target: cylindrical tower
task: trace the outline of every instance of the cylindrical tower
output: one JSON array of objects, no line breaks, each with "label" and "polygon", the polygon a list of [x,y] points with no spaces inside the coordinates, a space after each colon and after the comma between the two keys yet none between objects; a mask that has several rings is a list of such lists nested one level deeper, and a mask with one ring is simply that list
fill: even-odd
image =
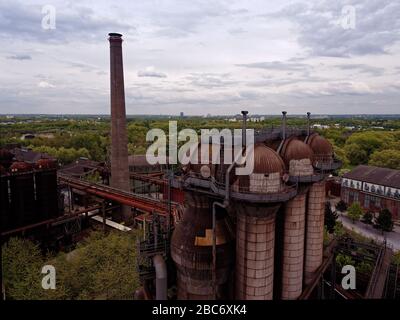
[{"label": "cylindrical tower", "polygon": [[[234,204],[237,211],[236,267],[235,274],[236,278],[235,287],[236,299],[271,300],[273,297],[273,291],[275,224],[275,219],[276,213],[280,207],[280,203],[265,204],[265,203],[238,202]],[[276,152],[262,144],[256,144],[254,148],[254,159],[249,159],[250,161],[254,160],[254,168],[253,173],[248,176],[240,176],[234,185],[233,190],[240,193],[246,193],[271,194],[280,192],[282,188],[282,175],[284,171],[284,164],[282,160]]]},{"label": "cylindrical tower", "polygon": [[9,175],[8,177],[7,172],[5,169],[1,164],[0,166],[0,205],[1,227],[1,231],[3,231],[8,230],[9,226],[9,220],[11,215],[8,189],[8,185]]},{"label": "cylindrical tower", "polygon": [[[203,300],[214,299],[213,280],[212,246],[213,242],[212,229],[212,211],[210,199],[206,196],[188,191],[185,194],[185,199],[186,209],[181,220],[176,226],[171,239],[171,256],[177,267],[177,276],[178,298],[184,300],[199,299]],[[233,265],[234,253],[232,238],[230,234],[225,210],[218,208],[216,214],[216,299],[227,299],[228,279],[232,270]]]},{"label": "cylindrical tower", "polygon": [[[306,285],[310,283],[316,270],[321,264],[323,260],[323,240],[324,220],[325,200],[325,180],[313,184],[308,193],[308,204],[306,229],[305,268],[304,272]],[[306,142],[312,149],[315,155],[314,164],[316,167],[329,168],[329,164],[333,162],[334,151],[332,146],[329,141],[316,133],[313,133]]]},{"label": "cylindrical tower", "polygon": [[35,197],[34,178],[31,164],[23,162],[14,162],[10,167],[11,174],[10,179],[11,206],[12,210],[11,225],[14,228],[33,223],[36,221],[35,202]]},{"label": "cylindrical tower", "polygon": [[53,218],[58,216],[58,203],[57,180],[57,167],[56,162],[50,159],[40,159],[35,163],[36,170],[35,175],[36,197],[38,219],[44,220]]},{"label": "cylindrical tower", "polygon": [[282,283],[282,289],[281,298],[286,300],[291,299],[297,299],[302,291],[303,268],[304,252],[305,219],[306,201],[306,194],[303,193],[290,200],[285,204],[284,215],[284,228],[283,232],[284,236],[283,244]]},{"label": "cylindrical tower", "polygon": [[[128,158],[128,142],[126,126],[126,113],[125,106],[124,83],[123,67],[122,46],[122,35],[117,33],[109,33],[110,51],[110,78],[111,100],[111,175],[110,186],[121,189],[130,192]],[[129,217],[130,208],[126,206],[122,207],[124,217],[127,218]]]},{"label": "cylindrical tower", "polygon": [[324,221],[325,199],[325,181],[321,181],[313,184],[309,189],[308,198],[308,203],[307,218],[305,258],[304,262],[305,280],[306,285],[310,282],[315,272],[321,264],[323,259],[323,239]]},{"label": "cylindrical tower", "polygon": [[[299,187],[297,196],[286,203],[284,208],[283,231],[283,240],[281,296],[282,299],[297,299],[302,292],[304,259],[305,220],[306,218],[306,195],[307,187],[304,183]],[[312,166],[313,152],[306,144],[295,137],[291,137],[285,141],[281,154],[287,167],[290,177],[295,181],[300,181],[301,177],[310,176],[314,175],[314,170]]]}]

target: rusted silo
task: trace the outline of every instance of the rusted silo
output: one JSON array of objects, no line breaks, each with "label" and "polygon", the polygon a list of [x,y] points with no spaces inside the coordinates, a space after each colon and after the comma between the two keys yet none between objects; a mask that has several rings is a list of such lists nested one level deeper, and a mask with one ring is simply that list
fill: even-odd
[{"label": "rusted silo", "polygon": [[[186,209],[181,220],[176,226],[171,239],[171,256],[177,267],[177,276],[178,298],[183,300],[200,299],[214,299],[213,281],[212,234],[212,211],[210,199],[206,196],[200,194],[187,191],[185,194],[185,199]],[[226,210],[217,210],[216,221],[216,299],[227,299],[228,279],[233,267],[234,253],[233,241],[229,231],[228,223],[226,219]]]},{"label": "rusted silo", "polygon": [[31,164],[23,162],[14,162],[10,167],[10,186],[12,215],[10,220],[13,228],[32,223],[35,221],[35,197],[34,178]]},{"label": "rusted silo", "polygon": [[[262,203],[238,202],[234,204],[237,211],[236,267],[235,271],[236,279],[235,287],[236,299],[271,300],[273,295],[274,259],[275,221],[275,216],[281,204],[276,202],[269,204]],[[284,164],[282,160],[276,152],[262,144],[256,144],[254,148],[254,172],[249,176],[240,176],[234,186],[233,190],[246,193],[272,194],[280,192],[282,188],[282,175],[284,172]]]},{"label": "rusted silo", "polygon": [[[303,184],[298,190],[296,197],[292,199],[285,204],[283,221],[283,239],[281,299],[296,299],[301,294],[302,290],[304,259],[304,246],[306,210],[306,195],[307,187]],[[289,176],[293,177],[298,180],[302,177],[313,175],[314,171],[312,166],[313,152],[308,145],[294,137],[292,137],[286,140],[281,150],[281,154],[289,170]]]},{"label": "rusted silo", "polygon": [[[321,265],[323,258],[323,237],[325,198],[325,180],[313,184],[308,193],[308,201],[307,220],[305,262],[305,284],[309,283],[318,267]],[[329,171],[330,167],[334,160],[334,152],[331,143],[317,133],[313,133],[307,140],[307,144],[313,149],[315,155],[314,160],[314,166],[318,168],[324,169]]]},{"label": "rusted silo", "polygon": [[12,160],[14,156],[9,150],[5,149],[0,149],[0,165],[5,169],[9,168],[12,163]]},{"label": "rusted silo", "polygon": [[323,259],[323,239],[324,221],[325,199],[325,181],[321,181],[313,184],[310,188],[308,194],[306,233],[306,243],[304,264],[305,263],[304,269],[305,279],[305,283],[308,284],[312,278],[315,272],[321,264]]},{"label": "rusted silo", "polygon": [[44,220],[52,218],[58,216],[58,203],[57,180],[57,166],[56,162],[50,159],[40,159],[35,163],[36,170],[35,175],[36,195],[37,211],[38,219]]}]

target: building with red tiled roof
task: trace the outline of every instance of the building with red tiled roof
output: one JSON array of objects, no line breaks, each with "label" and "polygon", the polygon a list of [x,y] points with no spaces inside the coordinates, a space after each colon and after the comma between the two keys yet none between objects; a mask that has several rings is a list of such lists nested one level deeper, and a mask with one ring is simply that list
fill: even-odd
[{"label": "building with red tiled roof", "polygon": [[380,211],[381,209],[386,208],[391,212],[394,219],[399,219],[400,211],[400,170],[363,165],[359,165],[351,171],[343,175],[341,186],[342,186],[341,195],[342,200],[349,205],[355,202],[359,202],[364,209],[374,212]]}]

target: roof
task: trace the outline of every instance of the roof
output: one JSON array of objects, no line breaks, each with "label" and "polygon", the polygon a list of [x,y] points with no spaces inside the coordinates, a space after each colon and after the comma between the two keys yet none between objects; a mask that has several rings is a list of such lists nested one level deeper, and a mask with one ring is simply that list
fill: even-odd
[{"label": "roof", "polygon": [[343,175],[343,178],[345,178],[381,185],[400,189],[400,170],[391,169],[372,166],[363,165],[359,165],[350,172]]},{"label": "roof", "polygon": [[61,173],[73,176],[80,176],[92,170],[101,170],[105,169],[103,163],[87,159],[79,158],[79,159],[74,162],[73,162],[62,167],[59,171]]},{"label": "roof", "polygon": [[150,164],[149,164],[146,158],[146,155],[129,155],[128,158],[129,166],[142,167],[150,167],[154,165]]},{"label": "roof", "polygon": [[55,159],[49,155],[45,153],[34,152],[32,149],[24,148],[14,148],[9,151],[13,154],[16,161],[19,161],[31,163],[35,163],[37,160],[45,158],[46,159]]}]

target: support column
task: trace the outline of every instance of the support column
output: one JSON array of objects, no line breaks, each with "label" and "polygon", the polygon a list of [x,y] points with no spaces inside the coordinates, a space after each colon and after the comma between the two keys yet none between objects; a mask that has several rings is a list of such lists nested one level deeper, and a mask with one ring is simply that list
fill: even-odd
[{"label": "support column", "polygon": [[314,274],[317,269],[321,264],[323,260],[323,239],[324,221],[325,199],[325,181],[314,183],[309,190],[308,199],[307,222],[305,257],[305,284],[307,284],[311,281]]},{"label": "support column", "polygon": [[276,212],[271,212],[264,217],[252,216],[242,213],[237,213],[237,228],[236,251],[236,299],[253,300],[272,300],[273,296],[274,251],[275,225],[275,218]]},{"label": "support column", "polygon": [[305,219],[306,194],[299,194],[287,203],[285,209],[283,252],[282,277],[282,294],[281,298],[285,300],[297,299],[302,292],[304,253]]}]

